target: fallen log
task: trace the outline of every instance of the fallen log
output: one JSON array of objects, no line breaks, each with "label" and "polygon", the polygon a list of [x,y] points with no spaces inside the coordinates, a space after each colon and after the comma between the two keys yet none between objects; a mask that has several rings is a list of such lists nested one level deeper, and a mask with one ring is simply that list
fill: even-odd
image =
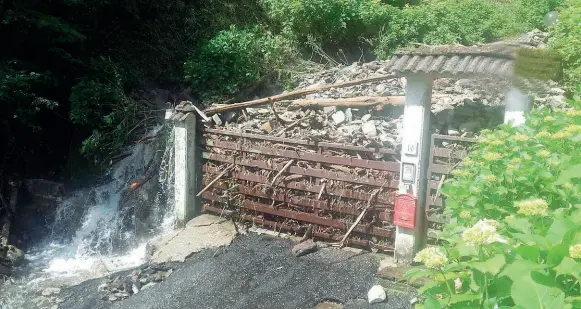
[{"label": "fallen log", "polygon": [[226,111],[235,110],[266,104],[283,100],[293,99],[299,97],[328,90],[335,88],[342,88],[357,85],[396,78],[394,75],[383,75],[380,76],[364,79],[335,84],[309,89],[303,89],[290,92],[265,98],[244,102],[208,108],[204,112],[209,115]]},{"label": "fallen log", "polygon": [[308,99],[295,100],[290,106],[311,107],[326,107],[330,106],[351,107],[366,107],[378,105],[401,105],[405,103],[405,96],[389,96],[385,97],[360,97],[341,99],[318,99],[306,100]]}]

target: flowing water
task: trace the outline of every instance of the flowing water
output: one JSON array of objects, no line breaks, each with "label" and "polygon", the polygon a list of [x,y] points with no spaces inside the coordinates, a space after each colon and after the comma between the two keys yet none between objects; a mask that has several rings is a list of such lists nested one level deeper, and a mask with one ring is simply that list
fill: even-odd
[{"label": "flowing water", "polygon": [[[46,298],[40,296],[43,290],[50,287],[62,287],[80,283],[86,280],[103,276],[118,271],[135,267],[146,262],[146,244],[151,237],[165,233],[171,230],[174,224],[173,211],[173,132],[160,126],[152,131],[148,135],[163,135],[166,139],[160,144],[138,144],[134,146],[132,154],[112,166],[108,180],[99,185],[74,192],[58,205],[51,228],[51,232],[42,246],[29,250],[24,265],[16,269],[13,277],[0,288],[0,309],[18,309],[51,308],[58,302],[58,298],[49,303]],[[143,178],[144,174],[157,166],[158,176],[149,180],[140,188],[132,192],[127,189],[131,182]]]}]

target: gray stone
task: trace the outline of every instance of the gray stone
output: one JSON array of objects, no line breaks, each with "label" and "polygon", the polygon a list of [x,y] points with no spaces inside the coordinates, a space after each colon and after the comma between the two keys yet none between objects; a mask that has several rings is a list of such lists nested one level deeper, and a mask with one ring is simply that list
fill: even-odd
[{"label": "gray stone", "polygon": [[362,118],[361,116],[361,121],[364,122],[366,122],[371,119],[371,115],[369,114],[364,115]]},{"label": "gray stone", "polygon": [[370,122],[366,122],[361,126],[364,135],[369,138],[372,138],[377,136],[377,131],[375,123],[372,121],[368,121]]},{"label": "gray stone", "polygon": [[343,97],[346,98],[352,98],[357,96],[357,93],[354,91],[346,91],[343,93]]},{"label": "gray stone", "polygon": [[327,107],[323,107],[323,111],[325,114],[329,114],[335,112],[336,110],[336,106],[325,106]]},{"label": "gray stone", "polygon": [[60,288],[56,288],[52,287],[54,288],[47,288],[42,291],[42,295],[46,297],[56,295],[60,293],[61,291],[61,289]]},{"label": "gray stone", "polygon": [[353,116],[351,108],[347,108],[345,111],[345,118],[347,122],[351,122],[353,120]]},{"label": "gray stone", "polygon": [[384,84],[380,84],[375,87],[375,91],[379,93],[383,93],[387,88],[388,87]]},{"label": "gray stone", "polygon": [[25,255],[23,251],[11,245],[5,246],[6,250],[6,256],[5,258],[11,265],[16,266],[20,264],[24,261],[24,257]]},{"label": "gray stone", "polygon": [[305,241],[294,246],[291,251],[294,256],[298,257],[306,255],[315,252],[318,248],[316,243],[309,239],[309,240]]},{"label": "gray stone", "polygon": [[550,94],[555,95],[563,95],[565,94],[565,90],[560,88],[551,88],[549,91]]},{"label": "gray stone", "polygon": [[476,120],[472,120],[464,123],[459,126],[459,129],[461,133],[467,133],[465,132],[476,133],[481,127],[481,126],[480,122]]},{"label": "gray stone", "polygon": [[369,304],[381,303],[382,302],[386,300],[387,296],[384,288],[380,285],[374,285],[368,292],[368,300]]},{"label": "gray stone", "polygon": [[213,120],[216,125],[221,126],[223,123],[219,115],[218,114],[214,114],[212,117]]},{"label": "gray stone", "polygon": [[158,283],[152,282],[149,283],[145,285],[141,288],[141,291],[146,290],[156,285]]},{"label": "gray stone", "polygon": [[235,120],[238,116],[238,114],[234,111],[228,111],[224,113],[224,117],[225,121],[230,123],[231,122]]},{"label": "gray stone", "polygon": [[331,117],[336,125],[339,125],[345,122],[346,118],[345,113],[341,111],[336,111]]},{"label": "gray stone", "polygon": [[339,128],[337,130],[345,136],[351,136],[355,133],[361,131],[361,126],[356,124],[354,124],[352,125],[343,126]]},{"label": "gray stone", "polygon": [[448,131],[448,135],[453,136],[461,136],[460,131],[456,130],[458,129],[448,128],[447,133]]}]

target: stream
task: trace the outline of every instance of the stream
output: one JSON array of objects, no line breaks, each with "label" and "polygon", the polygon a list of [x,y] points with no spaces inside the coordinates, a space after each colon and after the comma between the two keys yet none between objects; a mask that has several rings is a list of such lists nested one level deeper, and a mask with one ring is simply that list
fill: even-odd
[{"label": "stream", "polygon": [[[139,266],[147,261],[147,243],[151,238],[171,231],[174,227],[173,206],[173,132],[168,128],[160,126],[149,132],[148,136],[158,136],[157,142],[135,144],[131,155],[112,165],[106,181],[92,187],[77,190],[68,195],[60,202],[50,225],[50,232],[42,244],[28,250],[24,264],[14,270],[14,274],[2,286],[0,282],[0,309],[29,309],[58,308],[58,303],[62,301],[58,296],[49,296],[47,291],[78,284],[84,281]],[[143,177],[146,172],[154,167],[157,171],[156,175],[133,192],[128,192],[127,188],[134,181]]]}]

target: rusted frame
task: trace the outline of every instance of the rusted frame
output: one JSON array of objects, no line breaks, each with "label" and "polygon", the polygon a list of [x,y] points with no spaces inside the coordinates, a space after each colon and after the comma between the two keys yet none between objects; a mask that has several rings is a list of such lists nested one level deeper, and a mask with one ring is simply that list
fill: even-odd
[{"label": "rusted frame", "polygon": [[[301,229],[297,226],[293,226],[283,223],[266,220],[262,218],[258,218],[254,216],[246,215],[241,215],[240,218],[245,221],[250,222],[261,225],[268,226],[274,229],[280,229],[288,231],[297,232]],[[363,247],[376,248],[385,251],[390,252],[394,250],[394,246],[386,246],[378,244],[374,244],[373,242],[366,240],[360,240],[349,238],[346,243],[350,245],[362,246]],[[317,231],[313,231],[313,236],[333,241],[337,241],[340,240],[340,236],[335,236],[331,234]],[[216,213],[224,213],[227,215],[233,215],[233,211],[223,211],[222,209],[207,205],[202,206],[208,211]]]},{"label": "rusted frame", "polygon": [[[302,175],[312,177],[324,178],[352,183],[374,186],[382,186],[394,189],[398,187],[398,182],[391,177],[393,179],[387,179],[383,181],[374,177],[365,177],[339,172],[334,172],[321,169],[309,168],[303,168],[295,166],[288,167],[288,173]],[[284,164],[277,163],[269,164],[265,161],[260,160],[238,159],[232,156],[229,156],[203,152],[203,158],[208,160],[234,164],[245,166],[254,167],[266,170],[279,171],[284,167]],[[281,182],[282,178],[277,183]]]},{"label": "rusted frame", "polygon": [[[350,206],[346,203],[342,201],[334,201],[331,207],[328,201],[321,201],[302,196],[293,196],[289,198],[284,195],[285,194],[275,193],[268,195],[262,192],[261,190],[242,185],[239,185],[234,192],[246,195],[273,200],[280,202],[287,203],[292,206],[309,207],[318,210],[330,211],[343,214],[356,216],[360,214],[361,210],[355,207]],[[393,207],[385,204],[376,204],[373,209],[370,209],[369,212],[376,214],[381,221],[386,222],[391,222],[392,218]],[[220,197],[211,192],[205,192],[202,196],[207,199],[215,201],[224,202],[226,201],[226,197]],[[218,184],[214,184],[213,187],[219,189],[224,190],[228,189],[226,185]]]},{"label": "rusted frame", "polygon": [[308,146],[313,147],[318,147],[354,151],[398,155],[395,150],[384,148],[373,148],[334,143],[322,142],[315,142],[303,140],[299,140],[265,135],[261,135],[246,133],[213,129],[205,129],[204,132],[209,133],[238,137],[283,143],[284,144],[291,144]]},{"label": "rusted frame", "polygon": [[287,158],[292,159],[308,161],[342,165],[380,170],[392,172],[394,173],[399,172],[399,164],[395,162],[384,162],[378,161],[344,157],[328,156],[321,154],[279,149],[269,147],[253,146],[246,147],[239,143],[234,142],[222,141],[206,140],[206,146],[215,147],[226,149],[253,153]]}]

